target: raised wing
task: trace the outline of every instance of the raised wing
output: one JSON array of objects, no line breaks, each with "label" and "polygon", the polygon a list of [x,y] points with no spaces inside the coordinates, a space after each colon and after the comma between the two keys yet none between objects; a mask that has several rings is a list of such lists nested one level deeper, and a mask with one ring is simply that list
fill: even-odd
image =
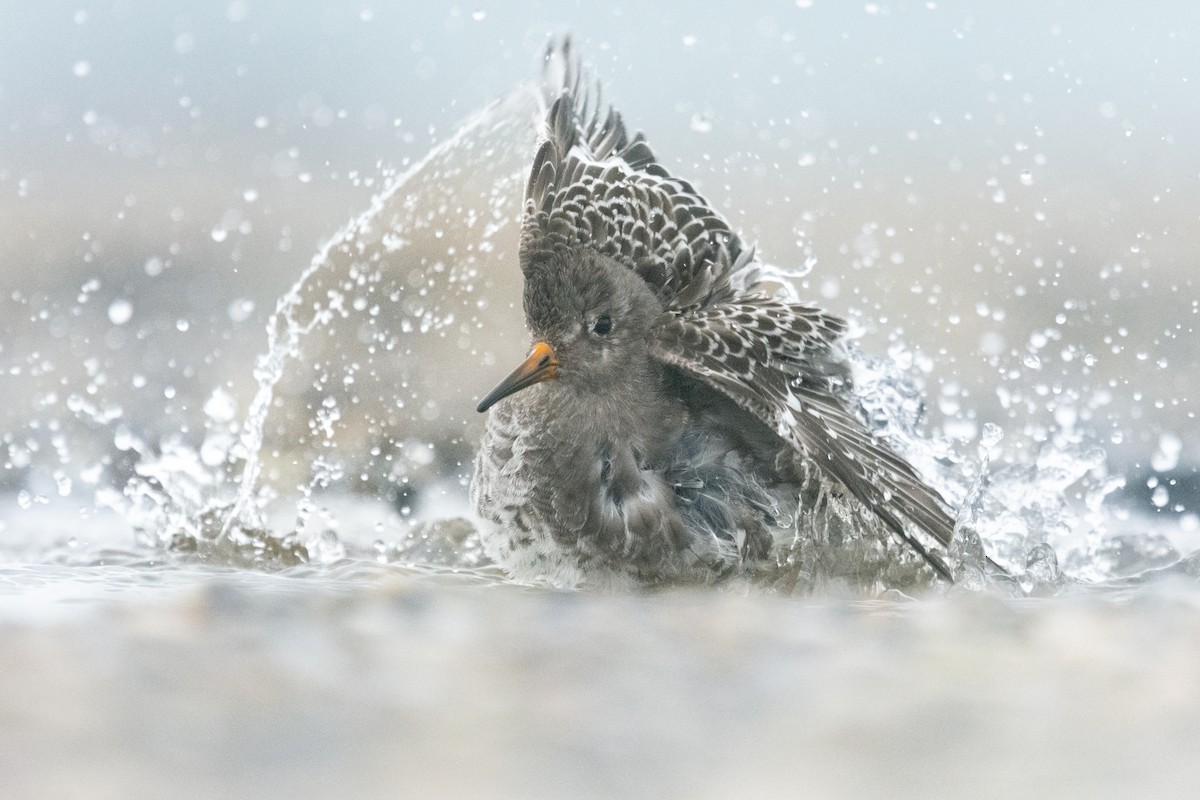
[{"label": "raised wing", "polygon": [[520,246],[523,266],[541,251],[564,247],[586,246],[628,265],[648,282],[668,310],[727,301],[754,281],[756,272],[753,249],[746,247],[729,225],[688,182],[671,176],[658,161],[640,133],[630,136],[618,112],[602,102],[598,87],[584,81],[568,39],[547,47],[544,85],[547,107],[543,139],[536,154],[526,191]]},{"label": "raised wing", "polygon": [[800,453],[818,464],[949,580],[953,577],[942,558],[924,546],[904,525],[897,511],[944,546],[950,544],[955,526],[940,497],[921,480],[909,464],[877,440],[838,398],[849,390],[847,367],[834,356],[830,346],[844,333],[845,322],[816,308],[760,298],[746,298],[740,302],[667,313],[654,331],[651,350],[659,360],[678,368],[727,396],[765,423]]}]

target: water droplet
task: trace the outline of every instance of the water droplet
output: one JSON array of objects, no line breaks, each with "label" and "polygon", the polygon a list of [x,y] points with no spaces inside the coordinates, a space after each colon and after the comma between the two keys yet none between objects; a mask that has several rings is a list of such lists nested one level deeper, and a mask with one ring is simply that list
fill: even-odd
[{"label": "water droplet", "polygon": [[243,322],[251,316],[256,306],[255,302],[251,299],[247,298],[237,298],[228,305],[227,313],[231,321],[238,323]]},{"label": "water droplet", "polygon": [[236,416],[237,404],[235,398],[222,388],[216,388],[204,404],[204,412],[212,421],[220,423],[228,422]]},{"label": "water droplet", "polygon": [[1165,485],[1159,485],[1152,491],[1151,501],[1156,508],[1164,508],[1169,502],[1169,493]]},{"label": "water droplet", "polygon": [[1151,467],[1157,472],[1164,472],[1175,469],[1178,465],[1182,449],[1182,440],[1177,436],[1171,433],[1162,433],[1159,438],[1157,449],[1151,457]]},{"label": "water droplet", "polygon": [[986,450],[993,450],[1005,436],[1002,428],[994,423],[988,423],[984,424],[980,438],[980,446]]},{"label": "water droplet", "polygon": [[115,325],[123,325],[129,322],[132,316],[133,308],[131,301],[126,298],[117,298],[113,300],[108,309],[108,317],[111,323]]},{"label": "water droplet", "polygon": [[336,533],[330,529],[325,529],[317,538],[315,545],[317,559],[326,564],[332,563],[345,557],[345,548]]},{"label": "water droplet", "polygon": [[1042,543],[1033,547],[1027,554],[1025,574],[1021,582],[1025,591],[1029,593],[1034,593],[1040,588],[1052,588],[1060,581],[1062,577],[1054,550],[1049,544]]}]

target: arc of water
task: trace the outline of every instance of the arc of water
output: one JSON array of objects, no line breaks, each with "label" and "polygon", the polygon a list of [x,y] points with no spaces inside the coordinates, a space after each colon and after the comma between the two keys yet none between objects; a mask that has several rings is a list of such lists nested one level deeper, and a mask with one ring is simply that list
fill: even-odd
[{"label": "arc of water", "polygon": [[348,222],[324,244],[289,290],[279,299],[267,325],[267,351],[256,359],[254,374],[258,387],[247,413],[240,440],[247,456],[238,485],[238,492],[222,523],[221,536],[227,536],[236,524],[246,524],[260,528],[262,521],[255,495],[262,469],[261,451],[263,444],[265,425],[277,385],[288,361],[298,355],[300,340],[321,323],[319,314],[305,324],[298,323],[293,314],[306,283],[329,262],[333,248],[348,242],[382,212],[390,199],[431,162],[456,147],[468,136],[494,117],[497,110],[530,94],[538,105],[533,117],[540,120],[544,115],[541,89],[532,85],[522,85],[505,97],[486,106],[463,122],[453,135],[435,146],[423,157],[394,179],[387,188],[375,196],[366,210]]}]

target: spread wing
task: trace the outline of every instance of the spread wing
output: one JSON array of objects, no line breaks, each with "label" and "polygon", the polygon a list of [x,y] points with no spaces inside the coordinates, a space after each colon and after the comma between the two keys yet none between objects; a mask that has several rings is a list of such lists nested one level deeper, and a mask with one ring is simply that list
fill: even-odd
[{"label": "spread wing", "polygon": [[522,266],[544,249],[584,246],[611,257],[635,270],[653,289],[665,308],[678,309],[728,300],[754,280],[756,270],[753,249],[746,246],[728,224],[688,182],[672,176],[657,160],[640,133],[630,135],[617,111],[603,103],[597,86],[585,81],[568,39],[547,46],[544,87],[547,108],[543,133],[527,185],[520,246]]},{"label": "spread wing", "polygon": [[673,365],[730,398],[772,428],[799,453],[818,464],[949,580],[952,576],[944,561],[910,533],[897,514],[905,516],[944,546],[951,542],[954,526],[941,498],[921,480],[910,465],[875,438],[838,398],[849,392],[849,371],[830,346],[844,333],[845,322],[814,307],[786,303],[759,297],[747,297],[738,301],[667,313],[653,331],[652,352],[662,362]]}]

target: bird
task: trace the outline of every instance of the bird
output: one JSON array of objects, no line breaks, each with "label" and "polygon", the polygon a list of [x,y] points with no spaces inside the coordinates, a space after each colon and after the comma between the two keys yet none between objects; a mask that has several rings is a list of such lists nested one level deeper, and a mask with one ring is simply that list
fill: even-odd
[{"label": "bird", "polygon": [[570,38],[552,39],[544,51],[540,134],[524,195],[518,252],[523,281],[523,309],[532,341],[527,358],[481,400],[476,410],[488,413],[469,488],[485,551],[515,578],[569,586],[648,587],[727,581],[733,577],[774,574],[815,536],[836,543],[853,537],[847,517],[910,553],[930,581],[954,582],[946,557],[956,526],[945,501],[903,458],[873,434],[856,407],[844,318],[770,290],[760,257],[695,188],[663,167],[641,133],[631,133],[578,58]]}]

